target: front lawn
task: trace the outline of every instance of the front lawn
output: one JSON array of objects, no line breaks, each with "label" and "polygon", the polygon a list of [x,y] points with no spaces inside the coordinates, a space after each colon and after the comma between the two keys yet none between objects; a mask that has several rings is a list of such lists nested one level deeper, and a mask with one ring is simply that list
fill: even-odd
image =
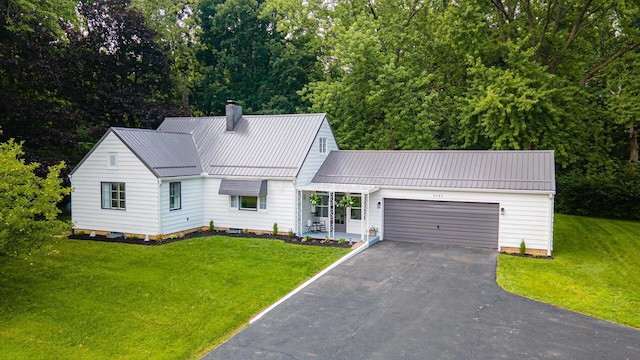
[{"label": "front lawn", "polygon": [[274,240],[221,237],[208,237],[181,241],[161,246],[144,246],[60,239],[51,240],[39,251],[30,256],[12,260],[0,267],[0,340],[1,358],[20,359],[46,358],[55,359],[173,359],[194,358],[227,338],[246,324],[249,318],[268,306],[313,275],[345,254],[349,249],[291,245]]},{"label": "front lawn", "polygon": [[557,214],[555,219],[554,236],[554,259],[550,260],[514,257],[506,255],[498,255],[497,281],[500,286],[513,293],[603,319],[630,326],[640,328],[640,222],[601,219]]}]

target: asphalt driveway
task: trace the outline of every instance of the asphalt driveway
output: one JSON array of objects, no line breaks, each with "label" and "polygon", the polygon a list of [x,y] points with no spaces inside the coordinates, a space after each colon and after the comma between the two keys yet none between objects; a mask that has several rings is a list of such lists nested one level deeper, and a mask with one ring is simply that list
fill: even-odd
[{"label": "asphalt driveway", "polygon": [[506,292],[495,284],[496,252],[484,250],[433,246],[407,243],[381,242],[334,269],[207,355],[204,359],[528,359],[547,358],[570,359],[640,359],[640,331],[616,325],[519,297]]}]

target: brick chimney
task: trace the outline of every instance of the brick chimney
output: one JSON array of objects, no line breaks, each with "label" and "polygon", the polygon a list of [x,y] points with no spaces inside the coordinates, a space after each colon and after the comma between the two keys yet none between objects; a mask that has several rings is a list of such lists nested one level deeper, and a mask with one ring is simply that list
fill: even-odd
[{"label": "brick chimney", "polygon": [[225,108],[226,116],[226,131],[234,131],[235,128],[238,122],[242,117],[242,107],[236,101],[232,100],[227,100],[227,104]]}]

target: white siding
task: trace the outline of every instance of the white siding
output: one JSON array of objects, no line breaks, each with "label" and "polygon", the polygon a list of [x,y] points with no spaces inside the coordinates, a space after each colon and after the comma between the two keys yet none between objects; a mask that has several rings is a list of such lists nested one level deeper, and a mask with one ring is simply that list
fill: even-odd
[{"label": "white siding", "polygon": [[[370,224],[380,229],[380,234],[384,239],[383,218],[384,202],[383,198],[410,199],[424,200],[499,203],[499,208],[505,208],[505,214],[499,216],[499,247],[518,247],[523,239],[528,249],[542,249],[551,251],[550,240],[553,224],[553,198],[548,194],[529,194],[482,192],[445,191],[396,189],[382,189],[370,195]],[[377,202],[382,202],[381,209],[377,208]]]},{"label": "white siding", "polygon": [[[331,151],[335,151],[339,149],[328,122],[327,118],[325,117],[303,164],[297,178],[297,185],[309,184]],[[319,140],[322,136],[327,139],[327,145],[326,152],[321,154],[319,151]]]},{"label": "white siding", "polygon": [[[204,226],[209,224],[207,219],[206,224],[203,215],[203,178],[197,178],[193,179],[179,180],[164,179],[160,187],[160,199],[161,229],[163,234],[168,234]],[[169,210],[169,192],[170,182],[181,182],[181,209]]]},{"label": "white siding", "polygon": [[[75,228],[93,230],[155,235],[158,231],[158,184],[157,179],[145,166],[115,135],[111,132],[85,160],[72,176],[72,186],[74,190],[71,197],[72,209],[72,218]],[[126,210],[101,209],[101,182],[124,182],[126,186]],[[117,168],[108,169],[108,153],[117,154]]]},{"label": "white siding", "polygon": [[290,229],[295,230],[295,204],[296,194],[295,187],[292,180],[267,180],[267,210],[250,211],[246,210],[230,209],[229,195],[218,195],[221,179],[211,178],[207,178],[205,184],[204,208],[205,210],[204,221],[208,224],[209,220],[213,220],[216,227],[232,228],[271,231],[273,227],[274,221],[278,223],[279,232],[286,232]]}]

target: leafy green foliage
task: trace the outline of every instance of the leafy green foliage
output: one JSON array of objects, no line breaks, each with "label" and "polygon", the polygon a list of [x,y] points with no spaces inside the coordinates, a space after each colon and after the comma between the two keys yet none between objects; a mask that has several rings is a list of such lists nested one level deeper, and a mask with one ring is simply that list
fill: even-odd
[{"label": "leafy green foliage", "polygon": [[598,217],[621,219],[640,220],[640,170],[637,166],[622,164],[610,173],[604,173],[585,175],[577,171],[559,175],[557,179],[557,193],[555,202],[557,211],[562,213]]},{"label": "leafy green foliage", "polygon": [[519,252],[520,256],[524,256],[526,252],[526,245],[524,239],[523,239],[520,244],[519,248]]},{"label": "leafy green foliage", "polygon": [[278,225],[276,221],[273,225],[272,235],[275,236],[279,235],[278,234]]},{"label": "leafy green foliage", "polygon": [[197,54],[202,70],[202,75],[197,84],[193,98],[193,104],[199,114],[222,114],[227,99],[237,99],[243,107],[244,113],[294,113],[300,110],[305,110],[307,106],[297,93],[308,80],[308,77],[318,65],[315,56],[304,47],[305,38],[286,39],[285,35],[276,31],[277,19],[261,10],[264,5],[264,0],[207,0],[200,2],[199,10],[202,32],[200,39],[201,47]]},{"label": "leafy green foliage", "polygon": [[57,206],[64,196],[70,194],[71,189],[62,186],[59,176],[61,169],[65,167],[64,163],[49,167],[45,178],[41,178],[35,175],[34,170],[40,165],[36,163],[28,164],[21,158],[24,154],[20,145],[11,140],[5,143],[0,144],[0,173],[2,177],[0,184],[0,235],[0,260],[26,252],[40,244],[45,238],[54,235],[58,235],[71,228],[71,224],[57,219],[60,212]]}]

